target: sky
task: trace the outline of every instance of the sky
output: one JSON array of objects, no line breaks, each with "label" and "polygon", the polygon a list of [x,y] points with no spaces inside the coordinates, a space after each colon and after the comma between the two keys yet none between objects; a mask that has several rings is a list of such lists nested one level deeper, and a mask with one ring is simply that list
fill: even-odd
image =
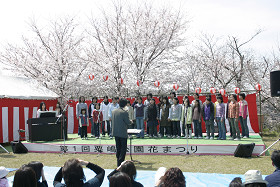
[{"label": "sky", "polygon": [[[261,56],[271,54],[272,50],[276,48],[279,42],[280,32],[280,0],[152,0],[147,0],[153,2],[155,6],[167,5],[175,8],[179,8],[187,15],[190,20],[190,25],[187,35],[190,41],[195,41],[201,33],[206,33],[220,37],[234,36],[240,38],[240,41],[246,41],[259,29],[263,30],[261,34],[254,39],[248,46]],[[28,24],[30,19],[34,19],[42,25],[51,19],[66,15],[70,16],[75,15],[80,22],[87,22],[89,16],[98,12],[100,7],[109,7],[112,0],[37,0],[10,0],[6,1],[1,1],[0,8],[0,21],[1,25],[0,34],[0,51],[7,42],[16,44],[20,42],[22,36],[27,36],[30,32]],[[137,0],[127,0],[130,2]]]}]

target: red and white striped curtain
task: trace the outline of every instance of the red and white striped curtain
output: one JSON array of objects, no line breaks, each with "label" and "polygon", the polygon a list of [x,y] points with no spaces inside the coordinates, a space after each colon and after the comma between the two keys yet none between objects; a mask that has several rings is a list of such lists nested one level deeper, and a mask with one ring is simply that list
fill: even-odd
[{"label": "red and white striped curtain", "polygon": [[19,134],[18,130],[21,129],[25,130],[25,137],[28,137],[28,127],[27,122],[28,118],[35,118],[39,107],[41,102],[45,102],[48,110],[52,110],[56,107],[57,100],[28,100],[16,99],[2,98],[4,99],[0,99],[0,143],[4,143],[14,141],[18,141],[19,139]]}]

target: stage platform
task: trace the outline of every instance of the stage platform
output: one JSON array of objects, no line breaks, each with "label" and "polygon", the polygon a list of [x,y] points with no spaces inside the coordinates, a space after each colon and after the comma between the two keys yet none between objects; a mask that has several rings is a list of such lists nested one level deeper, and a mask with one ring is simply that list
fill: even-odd
[{"label": "stage platform", "polygon": [[[187,148],[187,139],[183,138],[179,139],[159,138],[151,138],[145,137],[144,139],[134,138],[132,140],[132,145],[130,148],[130,139],[128,139],[127,152],[129,153],[131,149],[133,155],[179,155],[186,154],[188,148],[189,153],[197,155],[233,155],[236,148],[239,144],[248,144],[255,143],[255,147],[253,151],[253,155],[257,155],[261,153],[265,148],[264,142],[259,134],[250,134],[250,138],[246,139],[242,139],[239,141],[229,140],[230,136],[227,136],[227,140],[217,140],[195,139],[189,139]],[[89,136],[87,140],[83,140],[79,138],[77,134],[68,134],[68,140],[65,141],[65,149],[67,153],[74,153],[97,154],[115,154],[116,149],[115,144],[115,140],[111,139],[107,136],[100,139],[96,139]],[[24,141],[22,142],[30,152],[49,153],[59,153],[63,151],[64,145],[64,140],[56,140],[47,142],[43,141],[30,142]]]}]

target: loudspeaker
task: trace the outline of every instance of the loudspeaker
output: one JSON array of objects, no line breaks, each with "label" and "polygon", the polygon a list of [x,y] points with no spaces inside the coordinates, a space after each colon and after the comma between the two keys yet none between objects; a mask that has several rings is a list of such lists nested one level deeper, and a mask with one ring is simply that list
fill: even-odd
[{"label": "loudspeaker", "polygon": [[11,144],[13,153],[27,153],[28,151],[28,149],[19,141],[15,141],[11,142]]},{"label": "loudspeaker", "polygon": [[251,157],[252,155],[253,150],[255,146],[255,143],[250,143],[252,144],[239,144],[236,149],[234,153],[234,156],[237,157]]},{"label": "loudspeaker", "polygon": [[280,96],[280,71],[272,71],[274,72],[270,72],[270,84],[271,92],[271,96],[274,97]]}]

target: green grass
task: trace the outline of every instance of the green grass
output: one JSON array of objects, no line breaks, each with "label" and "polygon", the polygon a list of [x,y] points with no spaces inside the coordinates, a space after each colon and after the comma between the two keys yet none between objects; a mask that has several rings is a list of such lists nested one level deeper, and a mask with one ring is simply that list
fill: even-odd
[{"label": "green grass", "polygon": [[[177,166],[185,172],[219,173],[230,174],[244,174],[247,170],[252,169],[261,170],[264,175],[272,173],[274,169],[271,164],[270,156],[254,157],[246,159],[247,158],[237,158],[233,156],[194,156],[196,155],[185,156],[151,155],[153,156],[143,155],[133,155],[133,159],[141,161],[143,164],[136,164],[137,170],[156,170],[160,167],[163,166],[168,168]],[[107,155],[103,154],[99,155],[87,154],[65,154],[43,153],[14,154],[13,153],[7,154],[1,148],[0,153],[0,165],[10,168],[18,168],[23,164],[35,160],[40,161],[47,166],[62,166],[67,159],[74,158],[78,158],[95,163],[106,169],[112,169],[116,167],[116,160],[115,155]],[[263,140],[266,146],[270,145],[280,137],[278,136],[271,136],[268,134],[263,136]],[[280,149],[280,142],[279,142],[273,146],[271,150],[276,149]],[[7,145],[4,147],[11,151],[11,147]],[[9,176],[14,175],[13,171]],[[130,159],[128,155],[127,155],[126,159]]]}]

